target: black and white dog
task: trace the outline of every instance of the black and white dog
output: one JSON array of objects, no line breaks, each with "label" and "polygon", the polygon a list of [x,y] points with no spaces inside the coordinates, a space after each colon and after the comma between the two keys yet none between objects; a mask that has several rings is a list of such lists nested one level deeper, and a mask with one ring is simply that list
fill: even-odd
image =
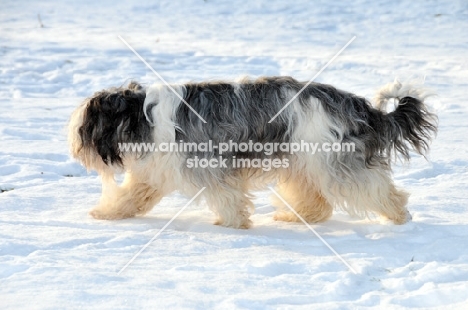
[{"label": "black and white dog", "polygon": [[[153,85],[146,89],[134,82],[125,87],[108,89],[96,93],[74,111],[69,126],[69,140],[72,154],[88,169],[95,169],[102,176],[103,188],[100,203],[90,214],[97,219],[121,219],[145,214],[165,196],[177,190],[190,197],[206,186],[201,195],[217,217],[216,224],[238,228],[248,228],[251,223],[249,217],[253,208],[251,191],[274,183],[279,194],[307,222],[320,222],[329,218],[334,208],[341,208],[352,214],[367,215],[369,211],[390,218],[395,224],[403,224],[412,218],[406,208],[408,193],[396,188],[391,178],[391,163],[397,156],[409,161],[411,151],[424,155],[431,139],[437,130],[437,117],[427,110],[424,103],[425,95],[421,90],[396,82],[381,89],[377,96],[374,108],[366,99],[324,84],[299,82],[290,77],[265,77],[254,80],[245,79],[235,82],[190,83],[178,85]],[[278,198],[272,203],[279,208],[274,219],[286,221],[299,221],[298,217]],[[194,148],[175,151],[150,151],[146,146],[180,145],[188,143]],[[323,145],[353,145],[352,151],[331,151]],[[292,144],[296,146],[318,145],[318,151],[303,150],[291,153]],[[395,110],[387,113],[386,106],[390,98],[399,102]],[[130,151],[126,146],[145,142],[146,148]],[[121,185],[115,181],[115,174],[125,172],[125,178]],[[287,105],[285,109],[272,121],[273,117]],[[213,147],[206,149],[207,142]]]}]

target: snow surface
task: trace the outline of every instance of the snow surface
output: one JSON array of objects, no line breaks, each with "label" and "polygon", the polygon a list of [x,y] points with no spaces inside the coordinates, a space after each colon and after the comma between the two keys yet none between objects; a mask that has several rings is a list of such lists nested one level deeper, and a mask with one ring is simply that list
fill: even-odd
[{"label": "snow surface", "polygon": [[[266,0],[241,2],[208,0],[164,1],[156,2],[108,1],[2,1],[0,15],[0,309],[36,309],[90,308],[103,309],[171,308],[220,309],[309,308],[332,309],[365,308],[418,308],[461,309],[468,304],[468,155],[466,90],[468,86],[467,48],[468,6],[467,1],[427,1],[421,2],[357,0],[352,3]],[[328,222],[312,226],[358,273],[353,273],[302,224],[274,222],[267,192],[258,192],[252,230],[236,230],[212,225],[213,216],[204,205],[191,205],[119,276],[118,271],[172,218],[189,199],[176,194],[167,197],[145,217],[110,222],[93,220],[87,213],[100,197],[100,181],[95,173],[89,173],[69,157],[65,128],[71,112],[84,98],[101,89],[124,84],[132,78],[149,85],[159,80],[118,38],[122,36],[169,82],[199,81],[209,79],[269,75],[289,75],[307,81],[355,34],[356,40],[316,80],[371,98],[379,87],[395,79],[419,81],[439,95],[428,101],[440,117],[439,135],[433,144],[429,161],[415,155],[410,166],[397,166],[394,174],[396,183],[413,193],[408,204],[414,221],[400,227],[374,219],[359,219],[337,212]]]}]

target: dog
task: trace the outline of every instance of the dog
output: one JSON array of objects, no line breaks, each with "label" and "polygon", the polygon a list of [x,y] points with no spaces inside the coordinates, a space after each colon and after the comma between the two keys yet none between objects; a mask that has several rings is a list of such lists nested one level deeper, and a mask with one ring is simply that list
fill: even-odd
[{"label": "dog", "polygon": [[[71,154],[89,170],[96,170],[102,178],[102,194],[99,204],[89,213],[96,219],[117,220],[146,214],[165,196],[177,190],[190,198],[204,188],[197,200],[203,198],[217,217],[215,224],[236,228],[249,228],[252,223],[249,217],[253,211],[252,192],[273,184],[282,200],[274,195],[272,203],[277,209],[274,220],[320,222],[329,219],[334,209],[342,209],[352,215],[367,216],[373,213],[380,215],[398,224],[403,224],[412,219],[406,207],[409,194],[395,186],[391,177],[391,167],[395,160],[409,161],[411,152],[424,155],[428,152],[430,142],[437,132],[437,118],[424,104],[425,92],[415,87],[397,82],[386,85],[377,94],[374,105],[364,98],[325,84],[299,82],[289,76],[252,78],[243,78],[233,82],[218,81],[172,85],[155,84],[145,88],[136,82],[98,92],[83,102],[72,114],[68,131]],[[328,151],[324,148],[313,154],[309,151],[291,152],[284,144],[306,145],[353,145],[353,152]],[[156,151],[145,148],[129,151],[121,147],[127,145],[180,145],[185,144],[206,146],[182,151]],[[256,152],[252,146],[260,148],[267,145],[276,147],[268,152]],[[387,106],[391,99],[397,103],[395,109],[389,113]],[[114,175],[125,173],[124,179],[119,185]],[[206,148],[208,141],[212,148]]]}]

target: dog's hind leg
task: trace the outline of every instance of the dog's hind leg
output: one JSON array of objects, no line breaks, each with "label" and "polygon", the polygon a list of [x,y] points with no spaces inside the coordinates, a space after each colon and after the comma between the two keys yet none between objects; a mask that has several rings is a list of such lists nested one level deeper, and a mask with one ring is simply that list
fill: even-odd
[{"label": "dog's hind leg", "polygon": [[[282,182],[277,185],[277,192],[306,222],[311,223],[323,222],[332,216],[333,208],[330,204],[322,195],[316,186],[305,179],[298,176],[293,176]],[[284,202],[273,194],[272,199],[273,205],[279,208],[278,209],[274,217],[275,220],[292,222],[293,221],[301,221],[284,203]]]},{"label": "dog's hind leg", "polygon": [[391,220],[396,224],[403,224],[411,220],[411,216],[406,207],[408,200],[409,194],[402,190],[397,189],[390,177],[382,171],[369,169],[370,181],[360,185],[358,190],[353,193],[351,204],[355,206],[363,206],[367,210],[372,211],[382,216]]},{"label": "dog's hind leg", "polygon": [[135,176],[130,173],[127,173],[121,186],[116,183],[113,175],[102,175],[103,187],[100,203],[90,213],[94,218],[99,219],[113,220],[133,217],[137,215],[142,215],[148,212],[161,200],[164,195],[156,188],[146,183],[139,181]]},{"label": "dog's hind leg", "polygon": [[335,184],[327,187],[327,193],[336,203],[351,214],[368,214],[368,212],[376,213],[391,220],[396,224],[403,224],[412,219],[406,207],[409,195],[407,192],[396,188],[388,172],[381,169],[365,169],[354,176],[352,180],[347,181],[348,186],[342,186],[344,183],[335,182]]},{"label": "dog's hind leg", "polygon": [[407,202],[409,197],[408,193],[402,190],[399,190],[391,183],[388,192],[388,196],[383,200],[381,206],[383,207],[378,211],[382,216],[392,220],[396,224],[404,224],[412,219],[412,217],[406,207]]}]

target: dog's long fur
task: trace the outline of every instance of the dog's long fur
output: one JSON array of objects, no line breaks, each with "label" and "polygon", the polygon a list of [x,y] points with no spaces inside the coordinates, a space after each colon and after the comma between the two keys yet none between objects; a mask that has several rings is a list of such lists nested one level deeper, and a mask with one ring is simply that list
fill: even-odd
[{"label": "dog's long fur", "polygon": [[[120,219],[146,213],[165,196],[176,190],[192,196],[205,186],[202,195],[217,216],[217,224],[238,228],[248,228],[251,223],[249,219],[252,207],[251,192],[275,181],[280,195],[308,222],[320,222],[330,217],[335,206],[354,214],[378,213],[400,225],[411,218],[406,208],[408,194],[394,186],[391,177],[391,161],[399,156],[404,160],[410,160],[410,151],[425,155],[432,137],[436,132],[437,118],[426,109],[423,92],[413,87],[396,82],[385,87],[378,93],[375,108],[366,99],[324,84],[313,83],[306,87],[272,123],[267,122],[306,85],[289,77],[266,77],[255,80],[243,79],[236,82],[214,82],[171,85],[176,94],[165,85],[154,85],[146,89],[133,81],[129,86],[100,91],[89,98],[73,113],[69,127],[69,139],[72,154],[88,168],[96,170],[102,175],[103,191],[100,204],[90,213],[97,219]],[[291,154],[279,152],[268,156],[263,153],[246,153],[233,151],[223,155],[228,161],[227,168],[187,168],[186,159],[195,156],[209,159],[219,157],[219,151],[179,153],[156,152],[123,153],[118,143],[133,142],[146,142],[150,143],[181,142],[207,143],[210,139],[214,145],[231,140],[240,143],[245,142],[276,143],[305,141],[319,143],[354,142],[356,152],[323,152],[314,154],[300,153]],[[234,158],[288,158],[289,167],[267,171],[257,168],[234,168],[231,163]],[[279,209],[275,216],[276,220],[295,221],[299,219],[277,199],[273,202]],[[397,99],[398,105],[393,112],[386,113],[388,99]],[[114,179],[114,173],[126,172],[125,181],[119,186]],[[185,103],[189,104],[207,123],[203,122]]]}]

